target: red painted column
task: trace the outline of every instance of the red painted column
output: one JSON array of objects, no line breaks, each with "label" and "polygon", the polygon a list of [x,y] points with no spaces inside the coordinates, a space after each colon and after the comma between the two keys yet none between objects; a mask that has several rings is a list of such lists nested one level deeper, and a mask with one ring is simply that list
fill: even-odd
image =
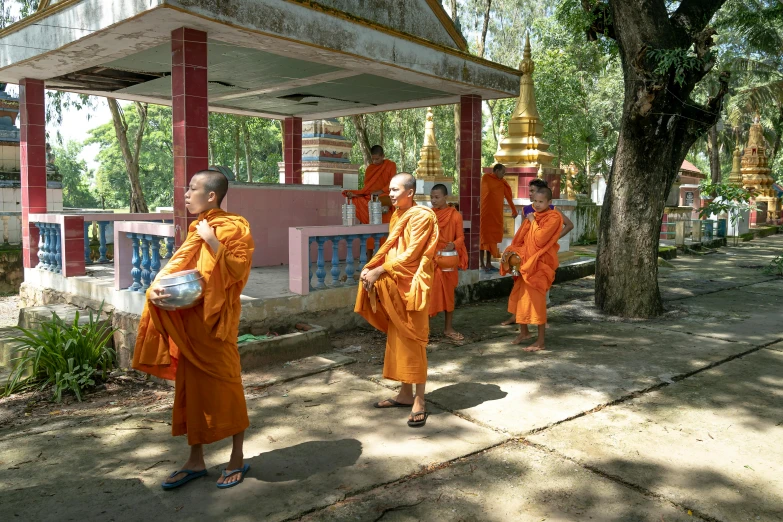
[{"label": "red painted column", "polygon": [[480,96],[474,95],[461,96],[460,111],[461,116],[459,169],[460,191],[459,198],[461,211],[464,220],[471,222],[471,229],[465,233],[465,240],[469,261],[469,269],[479,269],[480,197],[481,171],[482,117],[482,100]]},{"label": "red painted column", "polygon": [[302,184],[302,119],[298,117],[289,117],[284,120],[283,125],[284,134],[283,138],[284,144],[283,151],[285,184]]},{"label": "red painted column", "polygon": [[175,245],[180,246],[186,237],[189,223],[193,218],[186,210],[184,196],[192,176],[197,172],[208,168],[208,132],[207,33],[187,28],[180,28],[173,31],[171,39],[172,59],[172,86],[174,173],[174,223],[176,228]]},{"label": "red painted column", "polygon": [[38,265],[37,249],[39,238],[38,229],[27,219],[30,214],[47,212],[46,190],[47,186],[46,170],[45,133],[45,89],[43,80],[22,79],[20,83],[20,112],[21,140],[20,144],[21,178],[22,229],[23,263],[25,268],[32,268]]}]

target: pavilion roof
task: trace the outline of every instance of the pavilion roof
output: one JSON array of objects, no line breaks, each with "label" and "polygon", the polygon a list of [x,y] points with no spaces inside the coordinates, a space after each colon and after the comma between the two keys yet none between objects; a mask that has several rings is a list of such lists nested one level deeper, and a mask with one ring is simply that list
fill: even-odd
[{"label": "pavilion roof", "polygon": [[706,179],[706,175],[699,170],[700,169],[687,160],[684,160],[680,168],[680,173],[687,176],[699,178]]},{"label": "pavilion roof", "polygon": [[0,81],[18,83],[23,77],[45,80],[47,88],[171,105],[171,31],[184,26],[208,33],[209,110],[275,118],[294,116],[313,119],[459,102],[460,95],[480,94],[485,100],[518,96],[520,71],[466,54],[465,42],[437,0],[375,0],[355,3],[350,0],[234,0],[227,2],[204,0],[49,0],[40,11],[0,32]]}]

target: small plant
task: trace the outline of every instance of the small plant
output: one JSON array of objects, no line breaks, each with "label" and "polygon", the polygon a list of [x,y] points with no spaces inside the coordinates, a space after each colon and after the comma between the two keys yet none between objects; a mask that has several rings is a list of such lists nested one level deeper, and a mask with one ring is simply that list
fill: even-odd
[{"label": "small plant", "polygon": [[783,276],[783,256],[778,255],[763,269],[765,273],[778,276]]},{"label": "small plant", "polygon": [[[755,211],[756,205],[750,202],[753,196],[753,192],[744,188],[725,183],[718,183],[714,184],[706,180],[701,183],[700,190],[702,195],[706,197],[714,194],[714,199],[700,209],[699,214],[701,219],[705,219],[712,215],[720,215],[724,214],[728,215],[731,226],[736,229],[738,221],[742,220],[742,213],[746,211]],[[735,236],[735,247],[738,240]]]},{"label": "small plant", "polygon": [[80,314],[77,312],[72,323],[68,324],[54,312],[50,320],[40,322],[35,330],[17,327],[21,335],[13,339],[18,344],[13,361],[13,368],[4,392],[6,396],[18,391],[35,387],[42,389],[49,385],[53,385],[53,401],[61,402],[63,392],[71,390],[80,402],[83,392],[95,385],[95,376],[99,371],[101,379],[105,379],[108,371],[112,369],[116,353],[108,344],[115,330],[100,320],[103,304],[96,314],[90,311],[88,324],[79,325]]}]

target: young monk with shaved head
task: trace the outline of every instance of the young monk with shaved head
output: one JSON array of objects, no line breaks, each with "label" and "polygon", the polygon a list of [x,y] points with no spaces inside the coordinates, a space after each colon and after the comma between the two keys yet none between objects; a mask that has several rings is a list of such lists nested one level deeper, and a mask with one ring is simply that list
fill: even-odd
[{"label": "young monk with shaved head", "polygon": [[[373,326],[387,335],[383,377],[401,382],[402,386],[397,396],[374,404],[378,408],[413,407],[407,422],[410,427],[424,427],[428,416],[424,400],[427,369],[426,348],[429,336],[429,299],[434,275],[433,260],[438,242],[437,218],[431,209],[416,205],[413,199],[415,191],[415,180],[411,174],[400,173],[391,180],[389,194],[396,211],[392,214],[388,239],[363,269],[360,278],[361,282],[354,310],[361,315]],[[412,389],[415,383],[416,387],[415,396]]]},{"label": "young monk with shaved head", "polygon": [[[457,252],[459,261],[458,268],[463,270],[468,268],[468,258],[464,240],[462,215],[447,203],[448,189],[444,184],[435,184],[431,190],[430,196],[432,207],[438,220],[439,239],[437,247],[437,252]],[[463,335],[454,330],[452,322],[455,305],[454,293],[458,283],[459,275],[456,269],[444,272],[436,263],[435,267],[433,287],[431,292],[429,313],[431,318],[444,311],[445,319],[444,335],[452,340],[459,341],[464,339]]]},{"label": "young monk with shaved head", "polygon": [[510,246],[506,248],[501,259],[501,274],[505,275],[509,270],[509,257],[513,254],[517,254],[521,260],[520,276],[516,277],[507,308],[519,326],[519,334],[511,343],[518,344],[531,337],[528,327],[529,323],[538,325],[538,339],[523,351],[537,351],[545,349],[546,293],[552,285],[559,262],[557,255],[559,248],[558,241],[563,225],[563,219],[561,213],[550,209],[552,194],[549,188],[543,187],[535,194],[532,201],[534,212],[528,214],[517,231]]},{"label": "young monk with shaved head", "polygon": [[[185,195],[185,201],[188,211],[199,216],[190,226],[187,238],[160,272],[148,291],[133,358],[133,368],[175,382],[172,430],[173,436],[186,435],[190,449],[190,457],[179,470],[172,473],[162,484],[163,489],[173,489],[207,474],[203,446],[232,436],[232,452],[226,468],[217,482],[218,489],[240,484],[250,467],[243,460],[243,434],[249,424],[242,382],[237,340],[241,308],[240,294],[248,279],[254,247],[248,222],[240,216],[227,213],[219,208],[228,188],[228,181],[222,173],[206,170],[194,174]],[[167,309],[165,301],[170,295],[158,283],[161,277],[196,268],[202,276],[206,285],[202,301],[192,308],[176,310]]]}]

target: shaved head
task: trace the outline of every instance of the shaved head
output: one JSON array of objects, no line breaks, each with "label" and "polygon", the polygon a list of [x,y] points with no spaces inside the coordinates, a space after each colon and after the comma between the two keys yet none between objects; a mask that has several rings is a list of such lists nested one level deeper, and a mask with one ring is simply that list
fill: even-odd
[{"label": "shaved head", "polygon": [[414,190],[415,192],[416,186],[416,180],[412,174],[406,173],[399,173],[392,178],[392,181],[396,180],[402,184],[405,190]]},{"label": "shaved head", "polygon": [[432,187],[431,191],[437,191],[441,192],[443,196],[448,196],[448,191],[447,187],[443,184],[437,184]]},{"label": "shaved head", "polygon": [[193,177],[198,176],[202,177],[204,184],[204,188],[207,193],[214,192],[216,196],[218,207],[221,203],[228,191],[229,185],[228,180],[224,174],[218,171],[212,170],[203,170],[196,173]]}]

